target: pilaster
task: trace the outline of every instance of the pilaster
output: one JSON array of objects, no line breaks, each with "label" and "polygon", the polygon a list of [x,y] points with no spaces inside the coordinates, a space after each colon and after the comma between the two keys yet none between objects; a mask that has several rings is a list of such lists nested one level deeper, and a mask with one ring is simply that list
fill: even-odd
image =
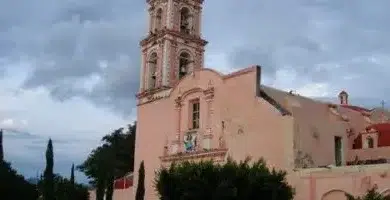
[{"label": "pilaster", "polygon": [[183,138],[181,132],[181,116],[182,106],[181,97],[178,97],[175,101],[176,116],[176,120],[175,120],[177,124],[176,125],[176,129],[175,140],[174,140],[172,145],[173,145],[172,153],[175,153],[182,152],[182,140]]},{"label": "pilaster", "polygon": [[170,48],[170,44],[169,40],[165,40],[164,42],[163,53],[163,61],[162,78],[162,85],[164,86],[168,86],[169,82],[169,70],[170,68],[169,63],[171,59],[169,59],[170,55],[169,56]]}]

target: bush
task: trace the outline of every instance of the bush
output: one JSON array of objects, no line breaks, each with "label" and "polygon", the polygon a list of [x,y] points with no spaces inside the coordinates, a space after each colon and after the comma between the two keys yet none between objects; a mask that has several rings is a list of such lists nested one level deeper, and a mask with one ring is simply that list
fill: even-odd
[{"label": "bush", "polygon": [[346,194],[347,199],[350,200],[390,200],[390,196],[388,195],[386,196],[381,194],[377,191],[377,187],[376,184],[373,188],[369,189],[365,195],[361,197],[355,197],[349,194]]},{"label": "bush", "polygon": [[222,165],[216,164],[211,161],[193,162],[186,162],[179,164],[173,164],[168,168],[162,168],[157,172],[155,182],[155,188],[159,195],[161,200],[200,200],[238,200],[257,199],[280,200],[292,200],[294,195],[293,188],[287,184],[285,177],[286,172],[268,169],[264,160],[260,160],[251,165],[249,163],[249,159],[239,163],[228,159],[227,163]]}]

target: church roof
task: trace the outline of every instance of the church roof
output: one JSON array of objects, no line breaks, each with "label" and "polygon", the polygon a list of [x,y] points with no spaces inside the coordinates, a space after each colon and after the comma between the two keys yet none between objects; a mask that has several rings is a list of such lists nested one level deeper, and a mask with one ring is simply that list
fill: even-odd
[{"label": "church roof", "polygon": [[371,112],[372,110],[358,106],[352,105],[340,105],[343,107],[351,109],[359,112],[364,112],[362,111],[367,112]]},{"label": "church roof", "polygon": [[365,130],[365,128],[373,124],[383,122],[383,116],[390,118],[390,112],[386,110],[376,108],[374,109],[370,109],[354,105],[346,105],[336,104],[303,96],[292,92],[288,92],[267,86],[261,84],[260,89],[260,93],[264,93],[275,101],[285,110],[290,113],[298,123],[309,123],[315,126],[325,122],[329,121],[329,113],[331,113],[329,106],[334,105],[336,111],[339,115],[340,123],[344,125],[355,132],[355,137],[357,137],[360,132]]}]

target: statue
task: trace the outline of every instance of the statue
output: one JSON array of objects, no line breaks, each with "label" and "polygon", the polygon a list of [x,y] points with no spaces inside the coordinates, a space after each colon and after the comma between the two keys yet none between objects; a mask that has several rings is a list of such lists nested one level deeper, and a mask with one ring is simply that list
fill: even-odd
[{"label": "statue", "polygon": [[184,143],[185,151],[188,152],[195,151],[195,149],[197,145],[197,136],[195,134],[189,133],[184,137]]}]

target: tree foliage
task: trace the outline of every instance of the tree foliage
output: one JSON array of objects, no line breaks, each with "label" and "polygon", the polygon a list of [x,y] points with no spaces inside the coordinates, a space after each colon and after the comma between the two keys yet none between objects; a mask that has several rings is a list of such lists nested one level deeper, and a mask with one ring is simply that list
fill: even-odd
[{"label": "tree foliage", "polygon": [[[18,174],[11,166],[11,164],[5,161],[3,157],[0,160],[0,200],[35,200],[39,199],[46,200],[44,199],[67,200],[89,200],[89,195],[88,188],[85,186],[80,184],[76,184],[74,180],[74,169],[72,165],[71,180],[69,180],[53,173],[54,163],[53,145],[51,140],[49,140],[46,152],[46,167],[44,173],[40,180],[37,180],[33,183],[26,180],[23,176]],[[0,152],[2,153],[3,147],[2,132],[0,129]]]},{"label": "tree foliage", "polygon": [[157,172],[155,182],[155,187],[160,197],[160,200],[196,200],[200,199],[205,200],[232,200],[255,199],[282,200],[289,200],[293,199],[294,191],[292,187],[288,185],[285,179],[286,172],[268,169],[264,160],[259,160],[251,165],[248,159],[238,163],[229,158],[227,163],[223,165],[216,164],[211,161],[193,162],[184,162],[180,164],[173,164],[168,168],[162,168]]},{"label": "tree foliage", "polygon": [[354,196],[350,194],[346,194],[347,199],[350,200],[390,200],[390,195],[384,195],[378,192],[377,189],[378,189],[376,185],[373,188],[369,189],[365,195],[361,197],[354,197]]},{"label": "tree foliage", "polygon": [[111,200],[114,192],[113,183],[115,179],[122,177],[128,173],[133,171],[134,157],[136,122],[132,125],[129,125],[127,130],[125,131],[121,128],[115,130],[102,138],[103,144],[98,147],[91,152],[88,157],[78,168],[81,171],[89,178],[90,182],[96,189],[96,200],[103,200],[105,194],[106,196],[106,200]]},{"label": "tree foliage", "polygon": [[46,154],[46,167],[44,171],[44,179],[43,184],[44,182],[43,192],[43,196],[44,200],[55,200],[54,189],[54,174],[53,170],[54,166],[54,157],[52,140],[50,138],[47,145]]},{"label": "tree foliage", "polygon": [[[57,174],[55,174],[53,178],[54,188],[53,186],[54,192],[53,192],[55,200],[88,200],[89,198],[88,188],[85,186],[81,184],[77,184],[77,183],[72,184],[71,180],[63,177]],[[45,183],[43,178],[38,183],[38,187],[40,191],[43,191],[45,187]]]},{"label": "tree foliage", "polygon": [[138,200],[144,200],[145,190],[145,184],[144,186],[145,178],[145,173],[144,162],[143,160],[140,164],[139,170],[138,173],[138,182],[137,186],[136,195],[135,199]]},{"label": "tree foliage", "polygon": [[17,199],[30,200],[36,200],[38,197],[38,192],[35,185],[32,184],[25,180],[23,176],[18,174],[11,166],[10,163],[4,161],[0,161],[0,199],[3,200],[13,200]]},{"label": "tree foliage", "polygon": [[0,129],[0,162],[4,161],[4,156],[3,141],[3,131],[4,130]]},{"label": "tree foliage", "polygon": [[70,182],[73,186],[75,184],[75,180],[74,169],[74,164],[72,164],[71,171]]}]

